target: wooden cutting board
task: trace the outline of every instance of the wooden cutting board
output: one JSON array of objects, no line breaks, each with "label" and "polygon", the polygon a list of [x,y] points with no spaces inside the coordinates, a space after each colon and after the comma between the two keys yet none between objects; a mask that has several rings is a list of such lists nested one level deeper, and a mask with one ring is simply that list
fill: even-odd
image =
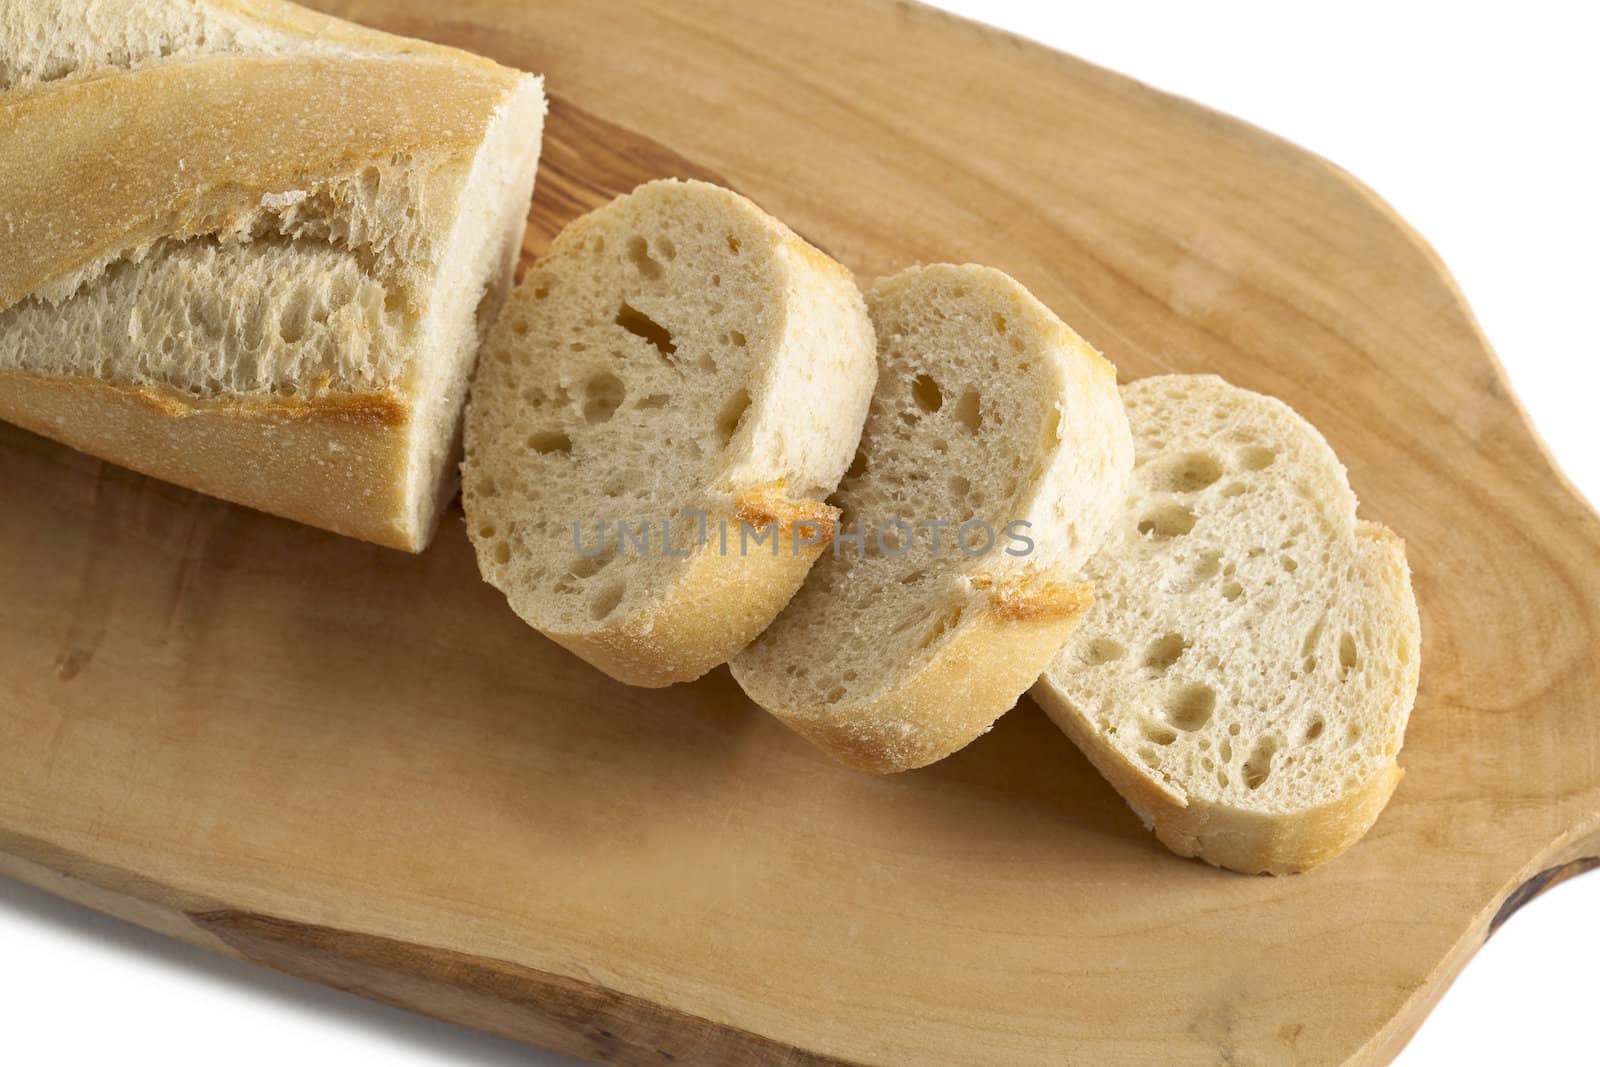
[{"label": "wooden cutting board", "polygon": [[1402,758],[1408,776],[1369,838],[1326,869],[1287,879],[1240,877],[1171,856],[1028,701],[967,750],[931,769],[880,779],[838,768],[744,701],[725,672],[663,692],[616,685],[523,627],[477,575],[459,519],[418,559],[298,527],[146,480],[6,427],[0,430],[0,871],[220,952],[595,1060],[620,1063],[1325,1063],[1382,1061],[1394,1054],[1497,921],[1545,885],[1600,857],[1599,522],[1550,463],[1450,278],[1424,242],[1347,174],[1260,131],[1027,42],[901,2],[824,0],[787,4],[324,0],[323,7],[360,21],[473,49],[547,75],[554,99],[528,245],[530,255],[570,216],[655,175],[708,176],[750,195],[866,278],[921,260],[984,261],[1014,273],[1133,377],[1206,370],[1287,399],[1323,430],[1346,461],[1365,510],[1407,538],[1426,633],[1422,687]]}]

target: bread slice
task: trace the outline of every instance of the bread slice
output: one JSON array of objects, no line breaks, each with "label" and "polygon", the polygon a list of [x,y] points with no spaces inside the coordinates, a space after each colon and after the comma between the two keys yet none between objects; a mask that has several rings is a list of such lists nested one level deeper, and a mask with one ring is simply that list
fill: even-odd
[{"label": "bread slice", "polygon": [[545,104],[539,79],[461,52],[370,31],[275,0],[46,0],[0,7],[0,372],[0,417],[139,471],[260,509],[395,547],[418,550],[429,541],[440,504],[452,491],[460,412],[479,339],[509,288],[536,169]]},{"label": "bread slice", "polygon": [[880,375],[858,456],[836,499],[844,514],[835,545],[776,623],[731,662],[734,676],[753,700],[845,764],[876,772],[900,771],[939,760],[988,730],[1030,685],[1091,603],[1091,592],[1076,576],[1116,518],[1126,491],[1132,448],[1112,366],[1013,279],[987,267],[940,265],[914,268],[881,280],[866,295],[879,345]]},{"label": "bread slice", "polygon": [[1339,460],[1317,430],[1282,402],[1241,389],[1212,376],[1171,376],[1142,379],[1123,388],[1137,452],[1131,508],[1085,574],[1097,587],[1097,604],[1036,686],[1033,694],[1169,848],[1238,871],[1281,873],[1308,869],[1341,853],[1370,828],[1402,775],[1395,761],[1418,684],[1420,629],[1403,544],[1388,528],[1356,519],[1357,502]]},{"label": "bread slice", "polygon": [[862,298],[849,273],[743,197],[705,182],[654,181],[571,223],[520,286],[491,338],[474,384],[467,426],[463,500],[481,571],[530,625],[619,680],[647,687],[691,680],[722,663],[772,621],[831,538],[836,512],[825,504],[854,453],[876,374],[873,336]]}]

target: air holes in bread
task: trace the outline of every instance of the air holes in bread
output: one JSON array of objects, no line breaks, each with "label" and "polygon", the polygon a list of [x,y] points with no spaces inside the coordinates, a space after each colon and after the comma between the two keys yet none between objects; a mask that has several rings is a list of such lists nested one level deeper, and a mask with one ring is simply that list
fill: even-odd
[{"label": "air holes in bread", "polygon": [[1309,629],[1302,643],[1302,655],[1310,657],[1314,651],[1326,624],[1326,616],[1323,616]]},{"label": "air holes in bread", "polygon": [[1244,785],[1253,792],[1266,782],[1272,771],[1272,762],[1278,748],[1278,744],[1275,738],[1268,736],[1258,740],[1244,764]]},{"label": "air holes in bread", "polygon": [[1189,645],[1183,636],[1177,633],[1167,633],[1152,643],[1146,653],[1144,664],[1147,668],[1163,672],[1170,668],[1182,655]]},{"label": "air holes in bread", "polygon": [[868,466],[868,459],[864,450],[858,450],[844,477],[848,479],[857,478],[866,473]]},{"label": "air holes in bread", "polygon": [[1243,494],[1247,491],[1247,487],[1241,482],[1232,482],[1222,487],[1220,491],[1221,496],[1225,498],[1233,498]]},{"label": "air holes in bread", "polygon": [[922,374],[914,378],[911,389],[914,402],[922,412],[931,413],[939,411],[943,404],[943,394],[937,383],[930,375]]},{"label": "air holes in bread", "polygon": [[1156,509],[1146,514],[1138,523],[1138,531],[1142,534],[1160,539],[1172,538],[1189,533],[1195,525],[1196,516],[1193,510],[1186,506],[1178,504],[1169,504]]},{"label": "air holes in bread", "polygon": [[616,557],[616,550],[614,546],[608,546],[593,556],[581,556],[569,567],[569,572],[574,578],[585,579],[593,576],[606,567]]},{"label": "air holes in bread", "polygon": [[1241,449],[1238,454],[1240,466],[1249,471],[1257,471],[1265,469],[1273,463],[1277,454],[1271,449],[1259,446],[1250,446]]},{"label": "air holes in bread", "polygon": [[1192,732],[1201,728],[1210,720],[1216,704],[1216,693],[1211,687],[1202,683],[1192,683],[1177,690],[1168,701],[1165,710],[1168,721],[1179,729]]},{"label": "air holes in bread", "polygon": [[589,609],[591,617],[596,620],[601,620],[612,614],[620,604],[626,592],[626,583],[619,576],[601,587],[590,601]]},{"label": "air holes in bread", "polygon": [[660,264],[650,254],[647,241],[643,237],[635,236],[627,241],[627,254],[630,261],[642,277],[651,280],[659,278],[662,272]]},{"label": "air holes in bread", "polygon": [[1339,651],[1339,657],[1342,673],[1347,675],[1359,666],[1359,657],[1354,637],[1349,633],[1344,633],[1341,637]]},{"label": "air holes in bread", "polygon": [[924,635],[920,641],[918,647],[924,649],[931,646],[957,626],[962,618],[962,608],[958,606],[944,613]]},{"label": "air holes in bread", "polygon": [[720,411],[716,421],[716,425],[719,441],[722,447],[727,447],[738,430],[751,404],[751,397],[747,390],[740,389],[730,398]]},{"label": "air holes in bread", "polygon": [[571,439],[566,433],[558,431],[546,431],[535,433],[529,437],[527,443],[529,448],[533,451],[540,454],[566,454],[570,453],[572,445]]},{"label": "air holes in bread", "polygon": [[592,425],[608,421],[622,404],[626,394],[626,388],[621,379],[613,374],[606,373],[591,377],[585,386],[583,412],[586,421]]},{"label": "air holes in bread", "polygon": [[1119,660],[1125,655],[1125,649],[1120,643],[1104,637],[1091,640],[1086,647],[1083,659],[1087,665],[1095,666]]},{"label": "air holes in bread", "polygon": [[1215,577],[1221,572],[1221,554],[1214,552],[1203,552],[1196,559],[1194,566],[1194,575],[1197,580],[1205,581]]},{"label": "air holes in bread", "polygon": [[982,417],[980,407],[980,397],[977,391],[969,389],[962,394],[954,410],[955,419],[969,432],[976,433],[982,428]]},{"label": "air holes in bread", "polygon": [[1158,745],[1164,746],[1173,744],[1177,739],[1177,733],[1169,727],[1145,721],[1141,725],[1141,732],[1146,739]]},{"label": "air holes in bread", "polygon": [[671,332],[624,301],[620,306],[614,321],[621,328],[653,345],[664,359],[670,358],[677,350]]},{"label": "air holes in bread", "polygon": [[1151,489],[1158,491],[1185,493],[1196,492],[1211,485],[1220,479],[1223,473],[1222,465],[1215,457],[1203,452],[1191,452],[1173,457],[1161,463],[1152,476]]},{"label": "air holes in bread", "polygon": [[1221,592],[1224,599],[1229,602],[1237,601],[1243,595],[1243,588],[1241,584],[1236,581],[1228,581],[1223,586]]},{"label": "air holes in bread", "polygon": [[1325,722],[1320,716],[1311,722],[1307,727],[1304,734],[1304,740],[1309,743],[1321,737],[1325,729]]}]

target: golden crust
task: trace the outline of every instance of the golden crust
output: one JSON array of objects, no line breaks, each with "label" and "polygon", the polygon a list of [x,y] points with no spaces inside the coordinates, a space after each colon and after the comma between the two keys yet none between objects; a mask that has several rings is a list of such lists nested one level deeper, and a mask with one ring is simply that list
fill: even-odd
[{"label": "golden crust", "polygon": [[952,634],[911,678],[861,704],[813,709],[769,708],[781,721],[843,763],[872,773],[892,773],[925,766],[954,753],[987,731],[999,717],[1012,708],[1083,618],[1094,601],[1090,587],[1055,582],[1029,583],[1020,579],[1003,584],[974,581],[975,590]]},{"label": "golden crust", "polygon": [[1100,744],[1082,717],[1049,685],[1041,682],[1031,691],[1034,698],[1054,719],[1165,846],[1178,854],[1244,873],[1286,874],[1307,871],[1341,854],[1365,834],[1387,803],[1404,772],[1392,762],[1351,791],[1328,803],[1283,815],[1257,812],[1190,797],[1169,783],[1153,778],[1148,768],[1131,762],[1112,746]]},{"label": "golden crust", "polygon": [[[75,75],[0,94],[0,232],[9,254],[0,258],[0,311],[28,298],[62,301],[118,259],[144,255],[157,240],[214,236],[250,240],[261,213],[327,190],[342,199],[372,172],[414,183],[417,203],[402,221],[395,211],[363,227],[350,254],[385,283],[389,310],[417,315],[434,290],[431,280],[457,252],[458,187],[508,106],[519,123],[534,79],[476,55],[363,28],[280,0],[207,0],[207,6],[264,31],[267,54],[216,53],[147,58],[130,69],[91,65]],[[328,379],[295,382],[296,396],[193,396],[160,384],[11,371],[0,378],[0,417],[139,471],[252,507],[412,552],[425,547],[437,507],[435,477],[418,455],[437,434],[431,396],[420,395],[415,365],[404,365],[393,378],[349,392],[330,388]],[[514,235],[496,232],[487,239],[505,242],[504,282],[509,282]],[[538,139],[530,124],[525,173],[530,183]],[[522,225],[522,205],[507,203],[504,223]]]},{"label": "golden crust", "polygon": [[266,57],[210,56],[168,62],[145,69],[0,96],[0,187],[4,192],[7,255],[0,258],[0,309],[108,258],[163,237],[180,238],[219,232],[259,211],[263,195],[316,185],[411,152],[441,157],[474,152],[493,114],[522,75],[425,59]]},{"label": "golden crust", "polygon": [[[521,609],[515,591],[495,579],[488,557],[494,539],[478,536],[474,514],[478,506],[469,475],[463,501],[480,566],[487,579],[507,594],[518,613],[552,640],[618,680],[638,686],[659,687],[692,680],[726,662],[764,631],[803,584],[814,562],[831,546],[838,532],[839,510],[821,501],[797,498],[783,479],[773,463],[763,462],[752,472],[728,463],[714,477],[708,491],[733,497],[718,515],[714,504],[706,518],[708,530],[726,522],[736,538],[740,522],[761,533],[774,528],[775,536],[747,555],[710,545],[700,547],[661,594],[652,597],[649,605],[596,631],[561,631],[537,621],[538,611]],[[733,191],[703,182],[666,179],[649,183],[611,201],[612,205],[656,185],[676,186],[697,196],[721,199],[733,214],[752,221],[773,240],[775,254],[787,259],[792,274],[784,300],[811,294],[833,309],[819,314],[843,317],[860,299],[849,271],[794,234],[778,220]],[[544,270],[608,223],[605,207],[571,220],[554,239],[536,269]],[[875,352],[862,308],[860,350],[854,353],[855,376],[875,375]],[[834,432],[854,445],[861,424],[836,426]],[[476,443],[466,465],[491,466]],[[485,378],[480,375],[474,386],[473,410],[479,408]],[[787,347],[769,358],[780,364],[795,357]],[[846,453],[828,482],[831,487],[847,462]],[[800,323],[791,344],[811,325]]]},{"label": "golden crust", "polygon": [[482,56],[438,44],[379,31],[312,10],[287,0],[210,0],[214,7],[230,10],[264,27],[324,44],[337,44],[356,50],[400,56],[431,57],[462,66],[480,68],[485,71],[505,71],[500,65]]},{"label": "golden crust", "polygon": [[[828,548],[839,512],[826,504],[781,498],[768,486],[741,494],[728,514],[719,518],[734,525],[743,520],[764,529],[776,526],[774,548],[745,554],[722,551],[713,537],[698,550],[669,590],[647,607],[599,631],[584,633],[545,632],[551,639],[618,680],[637,686],[660,687],[692,680],[727,661],[765,628],[801,586],[814,561]],[[708,529],[718,528],[719,516],[708,517]],[[808,526],[797,545],[797,529]]]},{"label": "golden crust", "polygon": [[1016,583],[993,586],[988,578],[974,578],[974,587],[990,589],[990,608],[998,619],[1015,622],[1081,618],[1093,604],[1092,588],[1086,584],[1043,580],[1027,583]]},{"label": "golden crust", "polygon": [[321,419],[378,427],[399,427],[411,422],[411,408],[392,394],[320,394],[308,399],[297,396],[219,397],[195,397],[169,387],[150,385],[122,386],[86,378],[53,378],[77,390],[102,385],[129,393],[133,400],[168,418],[179,419],[201,414],[217,415],[224,414],[238,419],[284,423]]},{"label": "golden crust", "polygon": [[787,529],[798,523],[806,523],[816,530],[820,547],[830,546],[836,534],[840,511],[831,505],[810,501],[796,501],[783,494],[784,483],[780,481],[771,485],[745,491],[737,497],[733,511],[735,520],[749,525],[755,530],[764,530],[775,522]]},{"label": "golden crust", "polygon": [[[1091,723],[1045,678],[1032,687],[1032,695],[1162,842],[1176,853],[1239,872],[1281,874],[1305,872],[1340,855],[1365,835],[1380,815],[1404,773],[1396,761],[1398,742],[1388,762],[1358,785],[1329,802],[1293,811],[1272,813],[1248,810],[1191,796],[1144,765],[1132,762],[1114,746],[1104,743]],[[1402,614],[1405,637],[1413,649],[1420,646],[1420,624],[1409,583],[1403,540],[1385,525],[1360,520],[1354,533],[1389,554],[1396,587],[1389,591],[1406,610]],[[1416,656],[1396,680],[1392,700],[1410,712],[1420,680]]]},{"label": "golden crust", "polygon": [[392,395],[343,395],[314,398],[198,399],[168,388],[116,385],[95,379],[38,375],[17,371],[0,371],[0,418],[120,465],[243,505],[399,549],[419,551],[430,531],[415,528],[406,504],[409,409]]}]

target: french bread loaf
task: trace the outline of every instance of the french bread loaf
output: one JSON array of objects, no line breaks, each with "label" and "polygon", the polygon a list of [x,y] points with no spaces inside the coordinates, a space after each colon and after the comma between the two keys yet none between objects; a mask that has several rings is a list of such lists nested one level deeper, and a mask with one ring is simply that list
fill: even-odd
[{"label": "french bread loaf", "polygon": [[854,453],[876,374],[872,331],[861,296],[848,272],[743,197],[708,183],[653,181],[568,225],[521,284],[487,345],[474,383],[467,423],[462,499],[481,571],[526,622],[615,678],[645,687],[690,680],[721,664],[765,627],[794,592],[832,535],[836,512],[825,504]]},{"label": "french bread loaf", "polygon": [[1403,544],[1388,528],[1356,518],[1357,503],[1341,464],[1323,437],[1287,405],[1208,375],[1143,378],[1123,388],[1137,454],[1130,508],[1084,573],[1097,589],[1097,603],[1034,688],[1034,696],[1170,849],[1239,871],[1281,873],[1305,870],[1340,854],[1370,828],[1402,776],[1396,759],[1419,680],[1419,623]]},{"label": "french bread loaf", "polygon": [[440,504],[452,491],[460,412],[479,339],[508,291],[537,165],[544,105],[540,80],[462,52],[371,31],[276,0],[42,0],[0,5],[0,210],[6,254],[0,257],[0,417],[119,464],[239,503],[391,546],[418,551],[429,541]]},{"label": "french bread loaf", "polygon": [[990,267],[938,265],[914,268],[879,281],[866,294],[879,347],[879,377],[858,455],[836,498],[843,515],[835,551],[822,558],[800,592],[769,629],[732,661],[732,673],[749,697],[837,759],[864,770],[891,773],[942,759],[986,731],[1032,683],[1090,605],[1092,591],[1076,577],[1119,513],[1126,491],[1132,449],[1112,366],[1015,281]]}]

